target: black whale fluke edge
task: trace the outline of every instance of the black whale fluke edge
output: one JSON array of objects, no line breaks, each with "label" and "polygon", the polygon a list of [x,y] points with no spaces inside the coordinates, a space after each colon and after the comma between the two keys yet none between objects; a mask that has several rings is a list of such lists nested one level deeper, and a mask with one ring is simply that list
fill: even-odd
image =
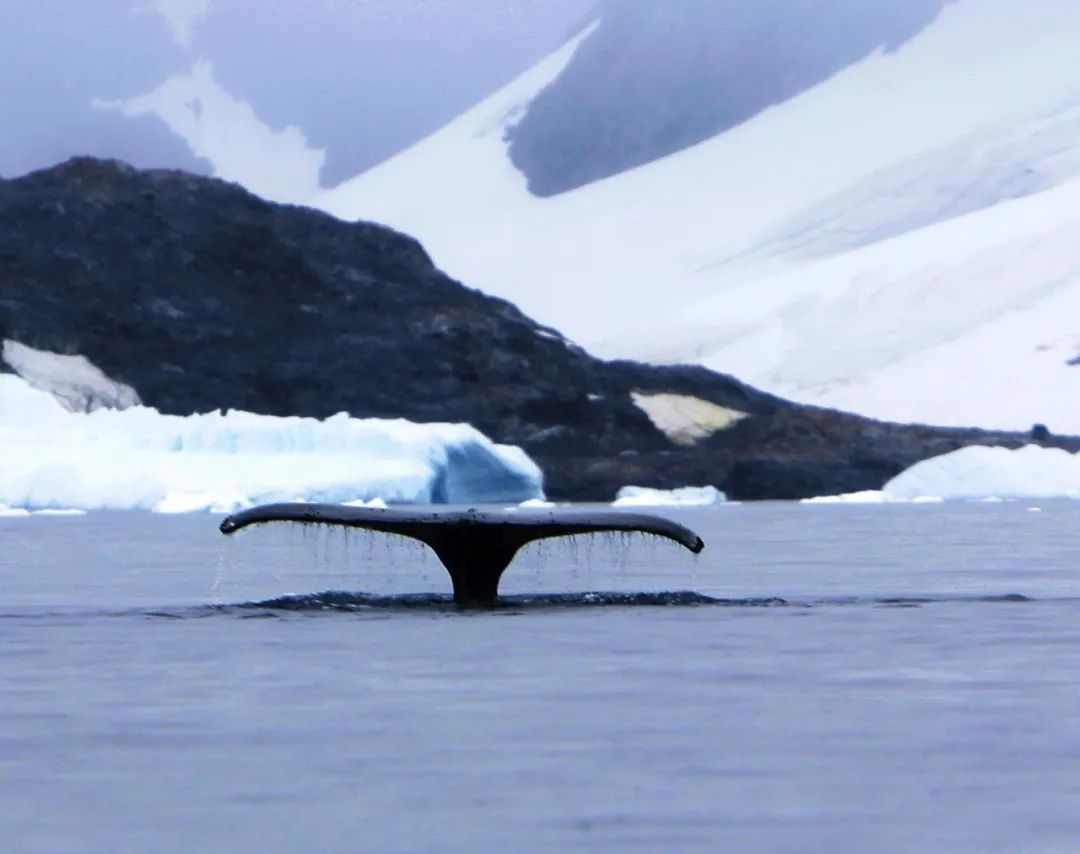
[{"label": "black whale fluke edge", "polygon": [[222,533],[231,534],[248,526],[272,522],[339,525],[405,536],[421,541],[434,551],[450,574],[456,603],[463,606],[492,606],[497,600],[499,580],[519,549],[530,542],[542,539],[596,533],[646,533],[669,539],[696,554],[704,549],[704,541],[691,530],[671,520],[646,514],[599,510],[539,510],[518,508],[505,510],[414,510],[348,507],[339,505],[288,503],[255,507],[227,517],[219,526]]}]

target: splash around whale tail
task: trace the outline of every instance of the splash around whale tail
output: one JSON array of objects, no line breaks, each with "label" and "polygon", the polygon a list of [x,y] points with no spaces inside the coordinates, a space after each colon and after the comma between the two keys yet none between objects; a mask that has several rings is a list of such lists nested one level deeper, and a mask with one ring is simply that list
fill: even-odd
[{"label": "splash around whale tail", "polygon": [[319,504],[273,504],[254,508],[229,516],[220,524],[221,533],[231,534],[248,526],[273,522],[334,525],[359,528],[408,537],[421,541],[433,550],[449,573],[453,586],[455,602],[460,606],[489,607],[496,603],[500,578],[520,548],[535,540],[584,534],[630,532],[650,534],[672,540],[697,555],[705,547],[702,539],[691,530],[670,520],[651,515],[600,510],[476,510],[458,511],[361,508]]}]

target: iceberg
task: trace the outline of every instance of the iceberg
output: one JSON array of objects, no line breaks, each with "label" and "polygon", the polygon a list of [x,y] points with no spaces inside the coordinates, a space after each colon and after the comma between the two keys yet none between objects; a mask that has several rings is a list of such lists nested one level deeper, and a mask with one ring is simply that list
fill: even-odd
[{"label": "iceberg", "polygon": [[950,499],[1052,498],[1057,497],[1080,498],[1080,456],[1061,449],[1029,445],[1016,450],[978,446],[972,446],[919,462],[891,480],[884,486],[884,493],[892,499],[907,500],[928,496]]},{"label": "iceberg", "polygon": [[427,503],[512,503],[543,498],[541,470],[517,447],[496,445],[476,429],[464,424],[417,424],[403,420],[357,419],[343,413],[324,419],[264,416],[238,411],[172,417],[145,406],[77,413],[67,410],[52,396],[14,375],[0,374],[0,504],[15,509],[146,509],[164,512],[223,511],[275,501]]},{"label": "iceberg", "polygon": [[886,483],[881,491],[868,491],[806,499],[799,503],[820,505],[851,504],[939,503],[951,500],[968,500],[989,503],[1000,503],[1021,498],[1080,498],[1080,455],[1056,448],[1029,445],[1015,450],[999,447],[971,446],[916,463]]},{"label": "iceberg", "polygon": [[633,486],[626,486],[620,489],[612,506],[619,507],[648,507],[671,506],[675,507],[708,506],[726,502],[726,494],[713,486],[697,487],[684,487],[672,490],[664,490]]}]

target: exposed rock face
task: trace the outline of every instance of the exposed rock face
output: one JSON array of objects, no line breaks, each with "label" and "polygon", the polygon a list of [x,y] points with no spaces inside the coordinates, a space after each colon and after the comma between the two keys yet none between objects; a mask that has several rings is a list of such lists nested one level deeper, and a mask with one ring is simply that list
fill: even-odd
[{"label": "exposed rock face", "polygon": [[[175,415],[228,407],[275,415],[387,417],[471,423],[499,442],[520,445],[544,468],[553,498],[610,500],[624,484],[671,488],[689,484],[716,485],[734,499],[792,498],[873,488],[920,459],[975,443],[1018,447],[1031,441],[1030,435],[888,425],[853,416],[789,403],[702,368],[599,361],[519,312],[513,305],[462,286],[439,271],[415,240],[378,225],[345,223],[312,210],[266,203],[235,186],[181,172],[140,172],[118,163],[82,159],[0,185],[0,336],[40,350],[84,356],[111,379],[131,387],[145,404]],[[685,432],[662,431],[635,401],[662,395],[692,398],[745,415],[688,443]],[[1047,436],[1047,443],[1080,451],[1080,439]]]},{"label": "exposed rock face", "polygon": [[531,192],[548,197],[663,157],[745,122],[766,108],[799,94],[878,48],[896,48],[933,21],[947,0],[677,0],[604,0],[599,24],[558,79],[535,99],[510,136],[512,161],[527,177]]}]

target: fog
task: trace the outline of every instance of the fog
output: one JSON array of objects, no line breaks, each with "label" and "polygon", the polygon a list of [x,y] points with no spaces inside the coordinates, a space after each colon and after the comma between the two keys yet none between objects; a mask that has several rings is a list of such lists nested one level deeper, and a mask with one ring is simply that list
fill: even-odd
[{"label": "fog", "polygon": [[234,97],[251,105],[258,117],[272,128],[299,126],[311,147],[327,152],[321,180],[327,186],[366,169],[432,131],[549,52],[584,22],[594,0],[178,0],[0,0],[0,176],[13,177],[79,154],[117,157],[141,166],[174,166],[206,172],[211,167],[155,117],[128,118],[93,105],[141,96],[173,76],[187,74],[198,59],[209,60],[217,83]]},{"label": "fog", "polygon": [[344,0],[0,0],[0,176],[11,177],[80,154],[116,157],[140,166],[170,166],[221,175],[272,199],[299,202],[370,168],[432,132],[530,66],[598,16],[601,22],[560,77],[537,97],[511,134],[511,158],[537,195],[552,195],[657,159],[723,131],[820,82],[876,49],[894,50],[927,27],[948,0]]},{"label": "fog", "polygon": [[600,25],[557,81],[539,96],[513,133],[512,160],[528,178],[530,189],[539,196],[556,194],[656,159],[718,134],[811,87],[877,49],[895,50],[933,21],[948,0],[679,0],[673,3],[650,0],[602,0]]}]

